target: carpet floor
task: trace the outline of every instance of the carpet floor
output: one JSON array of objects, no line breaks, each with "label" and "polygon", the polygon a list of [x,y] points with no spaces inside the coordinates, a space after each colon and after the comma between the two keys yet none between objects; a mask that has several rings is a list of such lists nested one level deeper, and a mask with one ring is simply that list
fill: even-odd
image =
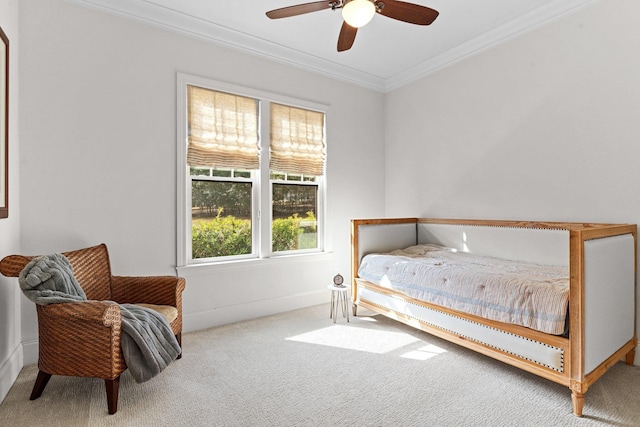
[{"label": "carpet floor", "polygon": [[138,385],[126,371],[121,378],[118,412],[108,416],[104,386],[102,380],[53,376],[40,399],[28,401],[37,372],[37,366],[25,367],[0,407],[0,426],[65,426],[173,426],[438,426],[640,426],[640,367],[619,363],[592,386],[585,395],[584,417],[573,416],[569,389],[378,315],[362,310],[348,323],[341,317],[335,325],[329,318],[329,305],[322,305],[185,334],[183,358],[173,362],[160,376]]}]

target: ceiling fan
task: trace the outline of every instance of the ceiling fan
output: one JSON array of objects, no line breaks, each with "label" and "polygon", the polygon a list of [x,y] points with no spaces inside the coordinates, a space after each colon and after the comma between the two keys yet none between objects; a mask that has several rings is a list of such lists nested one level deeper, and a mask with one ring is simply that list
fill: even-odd
[{"label": "ceiling fan", "polygon": [[338,53],[352,48],[358,28],[367,24],[373,17],[377,13],[387,17],[401,21],[418,25],[429,25],[436,19],[439,14],[436,10],[423,6],[396,0],[337,0],[333,1],[318,1],[280,8],[265,13],[271,19],[285,18],[328,9],[334,10],[341,9],[344,21],[339,35],[337,47]]}]

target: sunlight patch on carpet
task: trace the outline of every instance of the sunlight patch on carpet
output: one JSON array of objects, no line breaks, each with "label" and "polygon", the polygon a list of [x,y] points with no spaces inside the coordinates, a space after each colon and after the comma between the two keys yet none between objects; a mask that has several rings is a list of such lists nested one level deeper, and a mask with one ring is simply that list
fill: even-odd
[{"label": "sunlight patch on carpet", "polygon": [[419,339],[408,334],[397,332],[367,329],[350,326],[338,325],[334,325],[329,327],[316,330],[306,333],[288,338],[286,340],[335,347],[346,349],[381,354],[390,352],[420,341]]},{"label": "sunlight patch on carpet", "polygon": [[430,344],[415,350],[413,350],[402,355],[401,357],[410,359],[419,360],[427,360],[434,357],[447,352],[447,351],[439,347],[432,344]]}]

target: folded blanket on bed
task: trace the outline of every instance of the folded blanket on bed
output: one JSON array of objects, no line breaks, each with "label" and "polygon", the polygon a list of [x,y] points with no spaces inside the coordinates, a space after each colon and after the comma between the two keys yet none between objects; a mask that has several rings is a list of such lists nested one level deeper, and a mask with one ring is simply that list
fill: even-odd
[{"label": "folded blanket on bed", "polygon": [[[131,304],[120,304],[122,324],[122,332],[121,336],[122,350],[125,361],[136,382],[144,382],[159,374],[169,363],[177,358],[181,351],[180,347],[167,320],[160,314],[153,310]],[[33,302],[40,305],[86,301],[86,295],[75,278],[71,264],[64,255],[57,253],[36,258],[29,262],[19,275],[19,283],[24,294]]]}]

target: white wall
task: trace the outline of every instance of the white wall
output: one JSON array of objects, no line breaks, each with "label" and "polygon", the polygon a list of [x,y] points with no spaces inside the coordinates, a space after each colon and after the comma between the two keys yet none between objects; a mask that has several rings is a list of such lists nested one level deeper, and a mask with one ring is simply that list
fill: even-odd
[{"label": "white wall", "polygon": [[[383,197],[372,190],[361,192],[361,186],[384,187],[383,94],[371,91],[132,21],[57,0],[20,0],[22,145],[21,150],[22,244],[24,253],[44,253],[67,250],[103,242],[109,245],[113,274],[176,274],[176,72],[182,72],[328,105],[328,222],[333,252],[326,256],[276,262],[255,263],[187,272],[187,289],[184,295],[185,331],[329,301],[326,286],[337,271],[349,275],[349,220],[354,217],[379,216],[384,212]],[[23,298],[23,340],[25,344],[25,363],[35,362],[36,322],[34,305]]]},{"label": "white wall", "polygon": [[629,0],[607,0],[599,3],[517,39],[388,94],[386,100],[386,215],[391,216],[411,216],[640,223],[640,200],[638,196],[640,141],[640,28],[636,22],[640,12],[640,2]]},{"label": "white wall", "polygon": [[[18,65],[19,61],[18,10],[18,0],[0,0],[0,26],[9,39],[10,66],[9,77],[9,143],[9,217],[5,219],[0,219],[0,259],[7,255],[19,252],[20,248],[20,241],[19,174],[18,162],[19,144],[18,119],[19,104],[18,99]],[[19,318],[20,314],[20,293],[17,283],[0,275],[0,402],[3,400],[21,369],[23,361]]]}]

